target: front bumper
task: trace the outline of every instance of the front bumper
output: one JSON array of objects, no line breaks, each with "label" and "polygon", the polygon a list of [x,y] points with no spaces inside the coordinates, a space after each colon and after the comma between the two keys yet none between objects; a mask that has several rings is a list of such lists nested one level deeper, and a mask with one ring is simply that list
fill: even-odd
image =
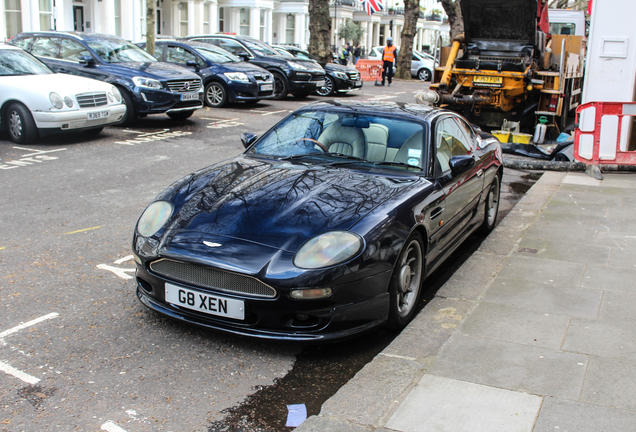
[{"label": "front bumper", "polygon": [[184,95],[190,93],[179,93],[161,89],[157,89],[134,87],[133,96],[136,110],[138,114],[153,114],[164,113],[169,111],[173,112],[180,111],[195,110],[203,107],[203,91],[202,89],[197,92],[197,99],[182,100]]},{"label": "front bumper", "polygon": [[[70,111],[65,111],[33,112],[32,114],[38,129],[59,130],[74,130],[87,129],[99,127],[114,123],[122,119],[126,111],[126,106],[122,104],[91,108],[83,108]],[[89,120],[88,117],[89,112],[108,111],[110,116],[104,118]]]},{"label": "front bumper", "polygon": [[[273,80],[269,81],[258,81],[255,83],[248,83],[232,82],[228,83],[228,98],[230,102],[245,101],[265,99],[269,99],[274,97],[275,84]],[[271,90],[264,90],[265,86],[271,86]]]},{"label": "front bumper", "polygon": [[324,85],[325,78],[325,74],[320,72],[293,72],[289,77],[289,92],[293,94],[311,93]]},{"label": "front bumper", "polygon": [[337,80],[336,87],[336,92],[347,92],[356,90],[360,90],[363,86],[363,80],[347,80],[335,78]]}]

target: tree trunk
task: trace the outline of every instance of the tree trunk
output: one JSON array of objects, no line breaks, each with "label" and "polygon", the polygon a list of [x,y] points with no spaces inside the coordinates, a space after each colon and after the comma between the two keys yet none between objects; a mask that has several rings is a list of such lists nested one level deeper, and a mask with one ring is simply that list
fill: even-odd
[{"label": "tree trunk", "polygon": [[460,5],[460,0],[441,0],[442,5],[448,17],[450,28],[450,34],[451,40],[458,35],[464,33],[464,28]]},{"label": "tree trunk", "polygon": [[417,23],[420,12],[419,0],[404,0],[404,24],[400,41],[400,48],[397,60],[397,78],[404,79],[411,79],[411,74],[410,72],[412,60],[413,42],[416,31]]},{"label": "tree trunk", "polygon": [[310,20],[309,24],[310,30],[310,39],[308,48],[308,52],[318,58],[321,63],[331,63],[333,59],[330,42],[331,25],[331,21],[329,13],[329,0],[309,0],[309,12]]},{"label": "tree trunk", "polygon": [[154,56],[155,52],[155,36],[156,32],[155,13],[155,8],[156,0],[146,0],[147,11],[146,12],[146,51],[150,54]]}]

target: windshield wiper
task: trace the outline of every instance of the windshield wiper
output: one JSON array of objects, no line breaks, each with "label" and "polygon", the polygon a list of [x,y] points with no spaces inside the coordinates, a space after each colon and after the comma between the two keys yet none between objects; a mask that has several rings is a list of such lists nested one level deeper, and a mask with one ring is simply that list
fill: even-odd
[{"label": "windshield wiper", "polygon": [[348,155],[336,152],[327,152],[323,153],[318,153],[318,155],[323,156],[325,155],[354,160],[366,162],[370,162],[369,161],[363,158],[357,157],[352,155]]},{"label": "windshield wiper", "polygon": [[421,168],[417,166],[401,162],[395,162],[385,161],[383,162],[373,162],[373,165],[380,166],[384,165],[385,166],[392,166],[401,167],[412,168],[416,169],[421,170]]}]

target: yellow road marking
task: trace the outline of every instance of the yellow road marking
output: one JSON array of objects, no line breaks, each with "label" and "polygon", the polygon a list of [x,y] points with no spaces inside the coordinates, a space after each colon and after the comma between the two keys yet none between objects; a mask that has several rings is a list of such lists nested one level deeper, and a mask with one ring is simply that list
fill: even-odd
[{"label": "yellow road marking", "polygon": [[83,232],[98,229],[102,227],[100,226],[95,226],[97,227],[93,227],[79,230],[65,233],[62,235],[68,235]]},{"label": "yellow road marking", "polygon": [[6,249],[6,247],[0,247],[0,250],[2,250]]}]

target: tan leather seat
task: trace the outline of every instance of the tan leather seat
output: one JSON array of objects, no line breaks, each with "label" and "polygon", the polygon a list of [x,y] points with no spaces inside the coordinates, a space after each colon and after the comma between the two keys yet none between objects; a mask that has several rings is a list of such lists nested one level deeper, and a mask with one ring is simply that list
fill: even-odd
[{"label": "tan leather seat", "polygon": [[425,155],[423,153],[423,131],[420,130],[407,139],[397,152],[394,161],[421,167],[423,166],[423,159]]},{"label": "tan leather seat", "polygon": [[362,158],[365,156],[365,152],[366,142],[365,137],[361,129],[353,127],[342,126],[340,122],[334,122],[325,129],[318,139],[329,151]]},{"label": "tan leather seat", "polygon": [[389,135],[389,130],[387,126],[379,124],[373,123],[367,128],[362,129],[366,139],[367,145],[366,155],[365,158],[370,161],[377,162],[382,162],[386,161],[388,137]]}]

